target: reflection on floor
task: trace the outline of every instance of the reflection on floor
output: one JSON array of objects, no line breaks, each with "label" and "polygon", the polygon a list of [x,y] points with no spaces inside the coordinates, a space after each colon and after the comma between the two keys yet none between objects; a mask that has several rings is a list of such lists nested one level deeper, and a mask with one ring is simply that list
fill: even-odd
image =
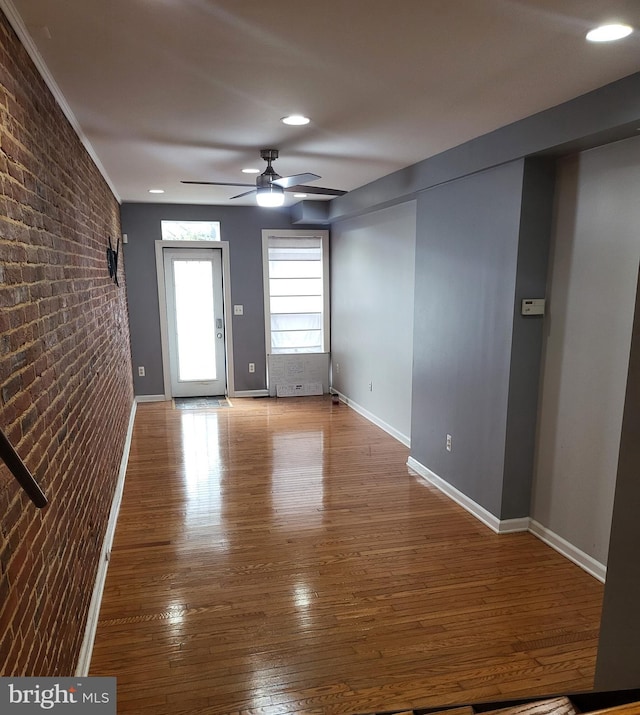
[{"label": "reflection on floor", "polygon": [[603,586],[529,533],[497,535],[405,467],[409,450],[342,404],[332,404],[330,397],[283,399],[234,399],[234,409],[176,411],[169,402],[138,405],[124,495],[108,572],[90,673],[118,677],[118,715],[345,713],[378,711],[585,690],[592,686]]}]

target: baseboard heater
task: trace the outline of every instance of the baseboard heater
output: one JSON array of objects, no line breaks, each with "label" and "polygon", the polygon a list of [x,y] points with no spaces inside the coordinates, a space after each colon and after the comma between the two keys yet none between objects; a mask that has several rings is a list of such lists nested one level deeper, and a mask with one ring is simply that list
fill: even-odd
[{"label": "baseboard heater", "polygon": [[276,384],[276,397],[282,397],[309,396],[319,395],[323,395],[323,387],[321,382],[312,382],[308,383],[288,384]]}]

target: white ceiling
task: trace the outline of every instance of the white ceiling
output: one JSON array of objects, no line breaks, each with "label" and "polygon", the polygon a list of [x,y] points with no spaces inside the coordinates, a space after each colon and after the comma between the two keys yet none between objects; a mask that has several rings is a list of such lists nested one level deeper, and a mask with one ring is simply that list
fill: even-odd
[{"label": "white ceiling", "polygon": [[[0,0],[15,25],[22,22],[121,200],[241,205],[255,203],[252,197],[228,202],[241,188],[185,186],[180,179],[252,182],[240,169],[249,166],[265,169],[258,150],[270,146],[281,150],[275,169],[282,175],[311,171],[322,176],[317,185],[350,190],[451,147],[640,70],[640,32],[614,44],[591,44],[584,40],[588,28],[614,18],[640,28],[639,0],[257,0]],[[279,120],[293,111],[313,118],[308,127],[286,127]],[[166,190],[160,197],[147,193],[155,186]]]}]

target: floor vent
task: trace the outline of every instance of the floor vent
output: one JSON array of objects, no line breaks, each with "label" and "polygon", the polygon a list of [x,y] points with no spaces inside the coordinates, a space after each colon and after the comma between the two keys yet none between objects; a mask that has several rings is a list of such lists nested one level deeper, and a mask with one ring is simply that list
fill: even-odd
[{"label": "floor vent", "polygon": [[282,397],[308,396],[323,395],[323,390],[322,383],[318,382],[312,382],[310,383],[288,384],[278,384],[276,387],[276,397]]}]

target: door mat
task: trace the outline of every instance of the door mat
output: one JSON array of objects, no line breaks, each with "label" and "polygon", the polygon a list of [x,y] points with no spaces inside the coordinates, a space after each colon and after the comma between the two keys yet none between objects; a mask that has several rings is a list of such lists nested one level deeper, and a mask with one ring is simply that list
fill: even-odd
[{"label": "door mat", "polygon": [[213,396],[209,397],[200,397],[174,398],[174,405],[176,409],[188,410],[225,408],[233,406],[231,404],[225,396]]}]

